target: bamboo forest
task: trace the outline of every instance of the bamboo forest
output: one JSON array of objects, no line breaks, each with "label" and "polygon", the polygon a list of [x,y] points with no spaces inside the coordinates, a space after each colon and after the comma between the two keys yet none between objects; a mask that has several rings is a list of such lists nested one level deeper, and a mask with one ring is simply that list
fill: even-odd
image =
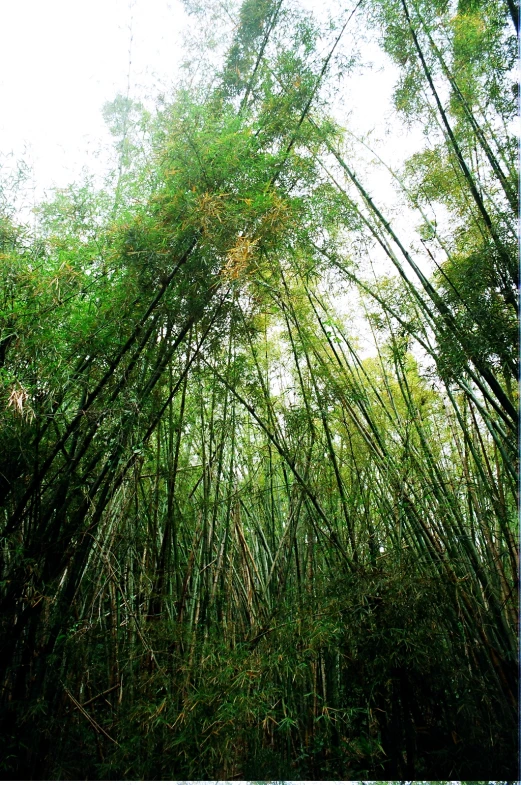
[{"label": "bamboo forest", "polygon": [[[88,179],[57,190],[34,206],[30,222],[16,209],[14,176],[0,184],[0,620],[0,769],[4,779],[329,780],[518,776],[518,217],[517,64],[519,11],[516,0],[362,0],[334,5],[331,14],[297,0],[184,0],[193,36],[185,77],[151,107],[122,93],[103,107],[116,163],[102,185]],[[373,45],[397,72],[391,104],[396,121],[418,133],[396,167],[338,117],[359,55],[346,40]]]}]

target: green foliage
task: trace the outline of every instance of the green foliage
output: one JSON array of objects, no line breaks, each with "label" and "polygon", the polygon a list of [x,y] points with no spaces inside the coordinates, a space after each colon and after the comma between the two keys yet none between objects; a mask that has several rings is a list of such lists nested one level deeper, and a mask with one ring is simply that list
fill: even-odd
[{"label": "green foliage", "polygon": [[[0,218],[0,480],[1,528],[0,635],[2,772],[24,779],[339,779],[512,776],[516,750],[517,664],[516,422],[517,334],[510,141],[498,134],[511,109],[497,91],[507,83],[511,52],[503,14],[495,4],[460,3],[455,15],[446,3],[372,2],[384,46],[403,70],[396,101],[411,119],[446,129],[407,163],[402,177],[422,240],[418,262],[341,154],[342,132],[328,116],[322,85],[336,41],[324,55],[325,31],[297,9],[246,0],[219,78],[203,91],[181,90],[153,116],[122,95],[103,110],[115,140],[115,168],[101,191],[88,180],[56,192],[36,210],[36,229],[19,226],[8,208]],[[379,262],[378,247],[400,274],[364,280],[363,259]],[[363,307],[375,340],[369,358],[357,349]],[[450,107],[424,96],[433,79],[447,79]],[[333,297],[346,292],[353,298],[353,317],[341,315]],[[430,220],[433,205],[445,209],[448,219]],[[450,72],[461,65],[457,84]]]}]

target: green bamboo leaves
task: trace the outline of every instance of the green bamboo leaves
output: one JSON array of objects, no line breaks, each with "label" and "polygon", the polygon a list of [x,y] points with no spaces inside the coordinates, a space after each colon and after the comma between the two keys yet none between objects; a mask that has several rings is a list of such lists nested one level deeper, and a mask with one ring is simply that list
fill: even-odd
[{"label": "green bamboo leaves", "polygon": [[[347,28],[316,24],[288,3],[247,1],[241,7],[223,68],[204,94],[183,90],[153,118],[121,98],[105,109],[119,144],[120,166],[111,193],[75,186],[41,207],[35,237],[6,218],[2,224],[0,500],[2,504],[0,609],[1,735],[7,774],[25,778],[342,779],[512,775],[516,744],[518,585],[516,431],[517,403],[516,291],[512,264],[513,184],[510,141],[499,134],[509,106],[494,93],[510,63],[508,35],[498,8],[461,4],[451,22],[445,3],[372,2],[386,49],[404,70],[397,105],[436,130],[436,143],[413,157],[397,177],[411,207],[411,226],[421,227],[415,246],[368,189],[343,143],[343,133],[326,114],[324,85]],[[396,274],[368,276],[381,254]],[[432,218],[434,201],[446,210],[438,222]],[[148,139],[140,148],[133,117]],[[357,20],[358,3],[346,15],[347,25]]]}]

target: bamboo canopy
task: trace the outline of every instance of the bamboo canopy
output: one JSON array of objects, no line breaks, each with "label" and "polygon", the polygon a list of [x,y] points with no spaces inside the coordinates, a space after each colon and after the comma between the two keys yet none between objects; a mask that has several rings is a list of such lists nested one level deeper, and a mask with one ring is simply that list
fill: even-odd
[{"label": "bamboo canopy", "polygon": [[[181,87],[173,101],[138,122],[148,123],[146,149],[132,135],[130,100],[114,102],[111,113],[120,119],[119,168],[112,192],[73,187],[38,207],[38,227],[31,233],[6,211],[0,216],[1,312],[0,498],[1,502],[0,665],[2,772],[17,779],[310,779],[514,776],[517,756],[518,640],[517,148],[508,129],[516,104],[506,96],[518,10],[514,3],[377,0],[352,6],[325,31],[292,2],[243,0],[223,62],[211,81],[191,91]],[[396,109],[427,128],[428,145],[392,175],[418,231],[412,238],[357,169],[357,141],[335,122],[327,85],[340,73],[342,38],[364,11],[383,48],[401,67]],[[373,347],[369,354],[361,349],[360,321]],[[445,219],[433,220],[433,203]],[[372,262],[388,272],[373,275]]]}]

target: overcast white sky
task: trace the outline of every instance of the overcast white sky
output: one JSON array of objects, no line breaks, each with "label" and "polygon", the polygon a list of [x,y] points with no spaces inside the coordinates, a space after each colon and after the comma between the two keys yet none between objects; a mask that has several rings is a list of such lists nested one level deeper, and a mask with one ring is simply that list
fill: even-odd
[{"label": "overcast white sky", "polygon": [[118,92],[126,92],[132,28],[130,83],[131,94],[138,94],[144,88],[154,95],[174,80],[180,52],[180,32],[187,19],[179,0],[88,0],[7,0],[0,4],[0,153],[4,156],[12,152],[18,157],[23,156],[32,165],[39,190],[54,184],[65,186],[84,164],[96,166],[92,159],[100,147],[100,141],[108,139],[100,111],[104,103],[113,99]]}]

